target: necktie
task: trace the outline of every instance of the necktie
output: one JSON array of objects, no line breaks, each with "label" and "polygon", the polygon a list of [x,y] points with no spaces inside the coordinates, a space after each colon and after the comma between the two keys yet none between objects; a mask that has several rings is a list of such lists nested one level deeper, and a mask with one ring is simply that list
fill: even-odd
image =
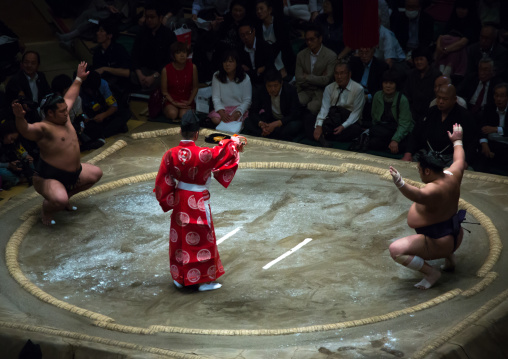
[{"label": "necktie", "polygon": [[482,87],[479,94],[477,99],[472,109],[470,110],[474,113],[478,112],[481,108],[485,93],[485,83],[482,82]]}]

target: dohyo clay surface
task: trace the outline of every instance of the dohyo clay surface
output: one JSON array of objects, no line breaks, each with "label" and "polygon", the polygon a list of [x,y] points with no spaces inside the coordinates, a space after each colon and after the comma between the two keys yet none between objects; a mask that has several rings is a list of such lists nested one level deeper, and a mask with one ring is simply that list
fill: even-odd
[{"label": "dohyo clay surface", "polygon": [[[393,164],[409,182],[419,185],[415,164],[353,153],[250,138],[238,172],[228,190],[213,182],[210,190],[212,211],[221,258],[227,273],[219,279],[224,287],[212,292],[198,292],[194,288],[176,289],[172,283],[168,261],[169,213],[162,212],[152,191],[155,177],[163,152],[179,143],[178,128],[133,134],[87,160],[100,166],[105,174],[100,183],[71,200],[79,211],[55,215],[57,225],[45,228],[38,218],[42,198],[28,190],[17,201],[0,208],[1,241],[5,256],[1,261],[0,346],[6,348],[6,358],[16,358],[27,339],[40,343],[45,357],[146,358],[166,357],[185,358],[364,358],[423,357],[486,354],[490,349],[496,358],[504,349],[498,335],[504,331],[507,289],[505,253],[502,248],[507,226],[508,179],[468,171],[463,181],[460,207],[468,210],[467,222],[465,236],[457,255],[456,273],[444,273],[437,285],[426,292],[413,288],[422,275],[394,263],[387,249],[392,240],[414,233],[405,222],[410,203],[392,184],[387,167]],[[197,145],[205,146],[203,139],[208,130],[203,130]],[[441,259],[430,263],[439,267]]]}]

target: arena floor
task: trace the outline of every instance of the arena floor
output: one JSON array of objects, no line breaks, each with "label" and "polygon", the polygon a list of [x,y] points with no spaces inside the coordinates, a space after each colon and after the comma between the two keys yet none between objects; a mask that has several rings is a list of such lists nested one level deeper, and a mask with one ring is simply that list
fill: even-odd
[{"label": "arena floor", "polygon": [[[105,174],[99,184],[71,200],[78,208],[77,212],[56,214],[56,226],[44,227],[39,219],[41,199],[31,188],[0,208],[1,248],[6,255],[0,259],[0,347],[7,348],[1,358],[16,358],[28,338],[41,345],[44,358],[306,358],[500,358],[508,356],[506,341],[508,283],[505,271],[508,259],[502,247],[507,238],[508,178],[468,172],[463,181],[460,207],[468,209],[467,221],[481,224],[463,224],[468,231],[457,254],[458,264],[455,273],[444,273],[437,285],[426,292],[412,287],[422,276],[393,262],[387,248],[393,240],[412,233],[405,222],[410,203],[392,184],[387,167],[394,164],[406,179],[420,180],[414,164],[349,152],[250,138],[238,171],[228,190],[215,183],[211,187],[211,204],[221,258],[227,273],[219,279],[224,287],[214,292],[198,292],[194,288],[176,289],[172,284],[168,263],[169,213],[162,212],[152,191],[161,156],[169,148],[179,143],[178,128],[162,129],[162,124],[146,123],[129,136],[120,136],[115,143],[83,158],[101,167]],[[203,130],[198,145],[206,145],[202,139],[208,130]]]}]

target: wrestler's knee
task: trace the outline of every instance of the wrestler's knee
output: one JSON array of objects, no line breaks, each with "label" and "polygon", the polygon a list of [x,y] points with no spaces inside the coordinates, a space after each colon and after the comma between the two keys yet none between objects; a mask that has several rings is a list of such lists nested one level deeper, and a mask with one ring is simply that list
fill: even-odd
[{"label": "wrestler's knee", "polygon": [[390,257],[391,255],[392,259],[396,261],[398,256],[399,258],[403,253],[402,249],[397,240],[396,242],[391,243],[389,247]]},{"label": "wrestler's knee", "polygon": [[94,166],[93,170],[92,171],[92,178],[94,183],[98,182],[102,177],[103,175],[103,171],[98,167]]},{"label": "wrestler's knee", "polygon": [[48,198],[46,198],[50,205],[56,209],[62,209],[66,207],[69,203],[69,198],[66,192],[64,191],[53,192],[52,195]]}]

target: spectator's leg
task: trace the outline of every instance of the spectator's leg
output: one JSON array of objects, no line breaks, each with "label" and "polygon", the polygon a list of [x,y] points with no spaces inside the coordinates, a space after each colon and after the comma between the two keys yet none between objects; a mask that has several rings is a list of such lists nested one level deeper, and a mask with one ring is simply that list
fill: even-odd
[{"label": "spectator's leg", "polygon": [[262,114],[258,116],[251,116],[247,117],[244,121],[244,127],[241,133],[244,134],[254,136],[261,137],[262,133],[262,131],[258,124],[260,120],[261,121],[265,119],[261,116],[264,114]]},{"label": "spectator's leg", "polygon": [[310,112],[316,116],[319,112],[321,108],[323,93],[322,91],[314,91],[312,95],[311,101],[307,104],[307,107]]},{"label": "spectator's leg", "polygon": [[179,109],[171,104],[166,104],[163,109],[164,116],[169,119],[174,120],[178,118],[179,110]]},{"label": "spectator's leg", "polygon": [[2,180],[1,182],[2,184],[2,188],[7,190],[16,185],[19,183],[19,177],[15,174],[6,168],[0,168],[0,176]]},{"label": "spectator's leg", "polygon": [[274,138],[278,138],[287,141],[291,141],[297,137],[301,132],[302,134],[303,126],[303,122],[301,121],[292,121],[287,124],[280,127],[275,130],[273,136]]},{"label": "spectator's leg", "polygon": [[316,116],[309,111],[305,110],[303,115],[302,116],[305,134],[308,139],[315,140],[314,137],[314,133],[316,120]]}]

